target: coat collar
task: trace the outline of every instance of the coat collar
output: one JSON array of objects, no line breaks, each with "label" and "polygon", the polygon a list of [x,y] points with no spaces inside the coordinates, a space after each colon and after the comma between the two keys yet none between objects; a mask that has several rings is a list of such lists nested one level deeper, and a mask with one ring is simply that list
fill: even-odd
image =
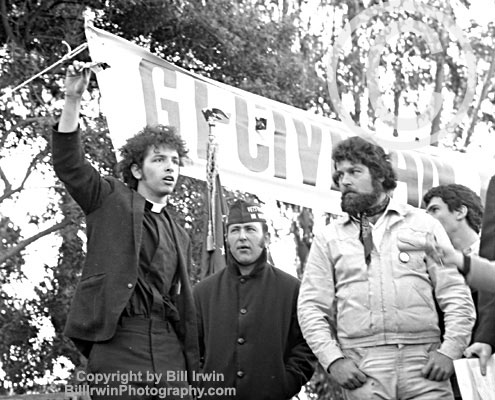
[{"label": "coat collar", "polygon": [[[247,278],[251,278],[259,274],[265,267],[267,263],[267,250],[265,247],[257,260],[256,259],[255,265],[252,271],[247,275],[244,276]],[[237,276],[241,276],[239,264],[231,254],[230,250],[227,250],[227,270],[232,274]]]}]

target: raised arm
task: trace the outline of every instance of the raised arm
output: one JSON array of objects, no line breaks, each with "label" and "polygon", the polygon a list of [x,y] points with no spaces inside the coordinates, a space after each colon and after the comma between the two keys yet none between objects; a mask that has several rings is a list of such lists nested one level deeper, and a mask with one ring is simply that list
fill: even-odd
[{"label": "raised arm", "polygon": [[82,63],[76,61],[67,68],[65,83],[65,101],[58,127],[58,132],[73,132],[77,129],[81,102],[81,98],[88,85],[89,81],[90,69],[82,69]]},{"label": "raised arm", "polygon": [[[446,267],[450,267],[455,266],[461,274],[465,276],[468,285],[474,289],[495,293],[495,261],[491,261],[475,255],[464,255],[461,251],[454,249],[451,245],[440,242],[436,242],[426,246],[426,250],[429,257],[433,260],[442,264]],[[435,249],[429,252],[428,249]]]},{"label": "raised arm", "polygon": [[[444,314],[445,332],[442,344],[438,351],[444,354],[455,360],[461,357],[463,352],[468,345],[471,337],[471,333],[475,320],[475,310],[471,295],[463,277],[451,264],[432,260],[428,257],[427,261],[429,268],[430,275],[435,286],[435,293],[438,303]],[[438,245],[450,251],[454,251],[453,247],[442,225],[437,221],[433,219],[434,229],[434,236]]]},{"label": "raised arm", "polygon": [[88,85],[90,70],[82,68],[82,63],[75,61],[67,70],[65,84],[66,90],[64,107],[58,125],[54,127],[52,134],[52,156],[55,173],[65,185],[68,191],[74,199],[81,207],[86,215],[98,208],[102,201],[112,190],[109,180],[102,178],[96,169],[86,160],[81,143],[78,126],[78,122],[81,102],[81,97]]}]

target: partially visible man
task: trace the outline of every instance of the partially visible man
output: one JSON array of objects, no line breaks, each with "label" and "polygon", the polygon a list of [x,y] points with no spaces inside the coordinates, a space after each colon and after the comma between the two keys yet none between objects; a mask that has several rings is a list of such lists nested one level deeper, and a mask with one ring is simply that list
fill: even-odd
[{"label": "partially visible man", "polygon": [[[467,256],[478,255],[480,244],[479,233],[483,219],[484,256],[493,259],[493,250],[495,246],[495,239],[493,235],[493,226],[495,194],[495,181],[492,177],[486,199],[487,207],[484,217],[481,199],[472,190],[464,186],[455,184],[445,185],[431,189],[424,197],[427,211],[444,225],[455,249]],[[459,257],[453,258],[454,253],[444,249],[443,251],[448,254],[446,262],[454,260],[461,272],[466,276],[469,286],[480,291],[474,294],[477,300],[479,318],[474,333],[473,344],[467,348],[465,352],[466,356],[477,355],[480,360],[480,366],[483,376],[489,358],[495,349],[495,299],[493,295],[495,288],[492,284],[494,277],[488,262],[473,256],[473,268],[469,271],[470,262],[466,262],[468,269],[464,269],[464,263],[458,263]],[[491,235],[489,240],[486,235]]]},{"label": "partially visible man", "polygon": [[[495,262],[495,175],[491,177],[487,190],[485,201],[485,209],[483,217],[479,256]],[[491,293],[484,291],[480,291],[478,297],[479,324],[485,326],[487,331],[491,332],[491,336],[486,338],[487,343],[491,344],[491,351],[495,352],[495,296]],[[480,357],[480,368],[486,370],[486,363],[484,366],[483,359],[482,348],[472,346],[466,356],[476,356]]]},{"label": "partially visible man", "polygon": [[[67,70],[65,85],[65,103],[59,123],[53,130],[52,137],[53,164],[55,172],[85,214],[87,230],[87,254],[81,277],[72,300],[64,333],[72,339],[84,356],[88,357],[88,372],[104,380],[90,380],[92,399],[125,398],[158,399],[156,393],[165,394],[167,398],[190,398],[186,394],[174,397],[174,390],[186,390],[191,382],[199,361],[194,302],[189,281],[189,272],[191,265],[189,237],[166,210],[167,200],[176,185],[182,161],[187,154],[184,142],[173,127],[161,126],[147,127],[126,142],[121,151],[122,159],[118,166],[125,182],[110,176],[102,176],[84,156],[78,123],[82,95],[88,85],[89,71],[76,61]],[[166,375],[171,372],[177,379],[172,382]]]},{"label": "partially visible man", "polygon": [[[479,235],[480,231],[483,213],[483,208],[480,197],[473,191],[464,185],[456,184],[449,184],[435,187],[431,189],[424,195],[423,199],[427,212],[440,222],[446,231],[455,249],[460,251],[468,255],[475,255],[479,254],[480,239]],[[486,343],[485,337],[490,334],[484,326],[476,325],[474,331],[474,341],[473,346],[478,346],[483,347],[483,353],[487,353],[491,354],[491,346]],[[453,375],[451,381],[453,386],[454,394],[456,399],[462,399],[455,375]],[[472,291],[473,299],[476,305],[477,291]]]},{"label": "partially visible man", "polygon": [[479,236],[483,214],[483,208],[480,197],[473,191],[467,187],[459,184],[449,184],[435,187],[431,189],[424,195],[423,200],[426,206],[426,211],[441,223],[450,239],[455,249],[459,250],[467,254],[478,254],[479,250],[480,240]]},{"label": "partially visible man", "polygon": [[[303,385],[310,379],[314,371],[316,359],[303,338],[297,318],[297,300],[300,283],[297,279],[271,265],[267,260],[268,230],[265,218],[257,205],[240,200],[231,205],[227,222],[227,267],[197,284],[193,290],[196,303],[202,368],[201,372],[205,378],[202,383],[204,388],[216,390],[215,398],[234,398],[240,400],[278,400],[289,399],[298,393]],[[233,388],[236,394],[227,392]]]},{"label": "partially visible man", "polygon": [[[470,339],[475,319],[474,307],[469,290],[462,277],[455,268],[443,268],[426,256],[425,250],[401,250],[398,246],[400,238],[429,234],[447,246],[452,246],[440,223],[421,210],[394,201],[389,194],[396,186],[396,176],[388,156],[382,148],[359,137],[351,137],[338,144],[332,154],[335,170],[334,181],[342,193],[341,206],[346,215],[325,227],[314,239],[304,274],[299,298],[298,315],[304,336],[323,367],[344,389],[346,397],[351,400],[386,399],[449,400],[453,398],[449,377],[453,372],[453,360],[460,358]],[[445,334],[442,342],[435,304],[435,297],[445,316]]]}]

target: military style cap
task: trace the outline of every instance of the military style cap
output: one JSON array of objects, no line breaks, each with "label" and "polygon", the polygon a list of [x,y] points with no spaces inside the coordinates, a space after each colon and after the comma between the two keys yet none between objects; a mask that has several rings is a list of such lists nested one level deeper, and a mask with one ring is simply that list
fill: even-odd
[{"label": "military style cap", "polygon": [[227,220],[227,226],[234,224],[239,224],[251,222],[266,222],[266,220],[263,213],[258,205],[241,200],[235,201],[230,208],[229,213]]}]

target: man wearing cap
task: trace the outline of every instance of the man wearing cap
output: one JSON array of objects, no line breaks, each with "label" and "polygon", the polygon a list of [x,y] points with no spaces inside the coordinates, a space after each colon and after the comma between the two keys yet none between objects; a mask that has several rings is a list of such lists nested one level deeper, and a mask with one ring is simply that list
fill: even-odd
[{"label": "man wearing cap", "polygon": [[[289,399],[298,393],[303,385],[310,379],[314,371],[315,359],[300,331],[296,311],[299,283],[297,279],[276,268],[267,261],[268,228],[259,206],[240,200],[234,203],[230,209],[227,224],[227,267],[197,284],[194,288],[194,296],[197,307],[197,316],[203,379],[202,386],[209,390],[216,390],[214,398],[233,398],[241,400]],[[235,389],[235,393],[227,392],[229,388]]]}]

